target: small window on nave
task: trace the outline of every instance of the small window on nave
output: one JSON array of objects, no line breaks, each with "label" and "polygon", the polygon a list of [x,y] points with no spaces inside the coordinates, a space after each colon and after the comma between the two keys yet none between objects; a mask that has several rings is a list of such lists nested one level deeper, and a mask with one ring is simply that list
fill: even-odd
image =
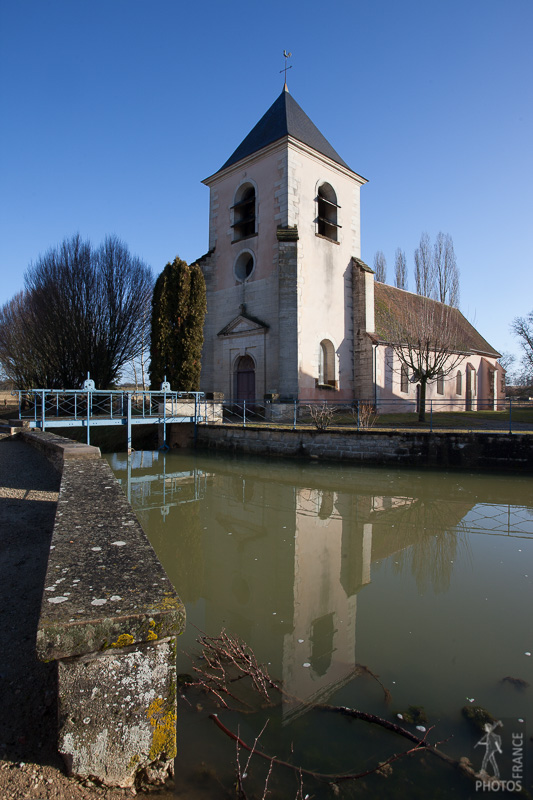
[{"label": "small window on nave", "polygon": [[324,340],[320,343],[319,354],[319,367],[318,384],[336,387],[335,364],[335,350],[333,344],[330,340]]},{"label": "small window on nave", "polygon": [[249,184],[243,184],[236,193],[234,204],[232,207],[233,213],[233,240],[237,241],[256,234],[256,195],[254,187]]},{"label": "small window on nave", "polygon": [[337,198],[334,190],[329,183],[324,183],[318,188],[317,199],[317,231],[318,235],[326,237],[333,241],[338,242],[338,230],[341,226],[338,223],[338,209]]},{"label": "small window on nave", "polygon": [[407,365],[403,364],[401,366],[400,382],[401,384],[401,392],[408,393],[409,389],[409,371]]}]

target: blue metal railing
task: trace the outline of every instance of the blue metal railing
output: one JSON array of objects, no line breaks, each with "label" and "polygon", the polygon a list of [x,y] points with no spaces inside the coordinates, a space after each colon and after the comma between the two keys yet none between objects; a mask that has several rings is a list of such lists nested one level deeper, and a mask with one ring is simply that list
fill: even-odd
[{"label": "blue metal railing", "polygon": [[127,426],[128,449],[131,447],[131,425],[136,424],[161,424],[163,428],[163,442],[167,440],[166,425],[189,420],[197,424],[231,424],[246,427],[257,425],[290,428],[309,427],[321,430],[340,427],[360,430],[377,429],[411,429],[432,431],[445,430],[478,431],[487,430],[510,433],[522,431],[533,433],[533,400],[468,398],[452,399],[431,398],[426,401],[425,421],[420,423],[415,400],[363,400],[345,401],[304,399],[279,401],[261,399],[208,401],[202,392],[97,390],[93,389],[68,390],[37,389],[29,391],[18,391],[11,393],[18,396],[19,419],[29,421],[31,426],[44,430],[56,427],[82,426],[87,428],[87,442],[90,443],[90,431],[93,426],[122,424]]},{"label": "blue metal railing", "polygon": [[167,390],[149,391],[100,390],[88,388],[78,390],[36,389],[28,391],[18,390],[11,393],[18,398],[18,418],[29,422],[30,426],[45,431],[49,428],[72,427],[87,427],[87,443],[90,444],[90,432],[92,426],[123,425],[127,427],[127,449],[131,449],[131,429],[133,424],[163,424],[163,440],[166,444],[166,424],[184,422],[200,423],[205,417],[206,413],[204,392],[183,392]]},{"label": "blue metal railing", "polygon": [[399,399],[342,401],[305,399],[278,401],[259,399],[221,401],[222,423],[248,427],[255,425],[291,428],[309,427],[321,430],[340,427],[360,430],[377,429],[420,429],[432,432],[440,430],[480,431],[487,430],[509,433],[523,431],[533,433],[533,400],[520,401],[515,399],[495,400],[491,398],[447,399],[431,398],[426,401],[424,422],[420,422],[416,401]]}]

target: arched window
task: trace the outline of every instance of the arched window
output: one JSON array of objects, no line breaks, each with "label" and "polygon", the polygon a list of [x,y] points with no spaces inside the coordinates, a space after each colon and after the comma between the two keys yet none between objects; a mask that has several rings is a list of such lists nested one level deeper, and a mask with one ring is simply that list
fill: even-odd
[{"label": "arched window", "polygon": [[315,674],[321,676],[325,675],[331,664],[334,647],[334,636],[336,632],[334,625],[334,620],[333,613],[329,613],[313,621],[311,628],[310,643],[311,641],[311,652],[310,659],[311,667]]},{"label": "arched window", "polygon": [[390,347],[385,348],[384,361],[384,383],[386,388],[392,390],[393,386],[394,376],[394,350]]},{"label": "arched window", "polygon": [[456,379],[456,394],[458,395],[462,395],[462,373],[459,369],[457,372]]},{"label": "arched window", "polygon": [[234,241],[249,237],[256,233],[256,197],[255,188],[250,184],[245,184],[238,188],[235,198],[234,205],[232,206],[233,214],[233,225]]},{"label": "arched window", "polygon": [[235,262],[234,267],[234,273],[237,280],[243,282],[251,276],[255,265],[255,261],[253,253],[247,250],[240,253]]},{"label": "arched window", "polygon": [[332,342],[328,340],[324,340],[320,343],[319,356],[319,370],[318,383],[324,385],[336,386],[335,371],[335,351]]},{"label": "arched window", "polygon": [[341,226],[338,223],[338,210],[341,206],[338,206],[336,194],[331,185],[327,183],[322,183],[318,190],[317,197],[317,233],[334,241],[338,241],[338,230]]},{"label": "arched window", "polygon": [[473,406],[473,402],[475,395],[475,371],[473,366],[469,363],[466,365],[465,376],[465,410],[471,410]]},{"label": "arched window", "polygon": [[444,393],[444,376],[442,371],[438,373],[437,378],[437,394],[443,395]]},{"label": "arched window", "polygon": [[401,382],[401,391],[408,394],[409,384],[409,371],[407,365],[403,364],[401,366],[400,384]]}]

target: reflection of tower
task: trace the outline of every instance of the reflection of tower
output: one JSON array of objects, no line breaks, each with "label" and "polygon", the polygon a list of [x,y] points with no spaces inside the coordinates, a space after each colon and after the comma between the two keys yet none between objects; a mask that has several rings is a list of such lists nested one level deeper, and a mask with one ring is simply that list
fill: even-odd
[{"label": "reflection of tower", "polygon": [[370,580],[371,525],[354,526],[352,496],[314,489],[299,489],[297,493],[296,510],[294,569],[294,631],[284,637],[283,682],[287,694],[299,699],[302,704],[285,703],[284,718],[291,718],[308,703],[324,698],[352,678],[355,665],[355,628],[358,591]]},{"label": "reflection of tower", "polygon": [[[268,664],[273,677],[282,678],[286,693],[300,699],[303,704],[284,703],[283,714],[287,720],[313,700],[325,697],[352,678],[355,661],[356,594],[370,579],[372,524],[358,518],[359,508],[354,495],[321,489],[298,488],[291,482],[267,481],[262,470],[257,477],[225,462],[202,488],[207,493],[204,502],[196,506],[198,476],[208,474],[196,466],[185,470],[177,458],[167,456],[158,475],[135,469],[128,482],[130,493],[139,483],[147,487],[155,481],[147,503],[141,505],[146,524],[150,513],[151,538],[171,577],[186,599],[192,588],[177,568],[175,558],[168,564],[163,554],[165,544],[179,537],[180,564],[199,561],[187,551],[190,520],[185,511],[192,500],[198,510],[197,531],[203,537],[202,585],[193,596],[203,596],[204,601],[186,610],[192,638],[194,625],[214,636],[224,629],[241,637],[252,648],[259,661]],[[163,501],[169,506],[172,519],[163,527],[157,503]]]}]

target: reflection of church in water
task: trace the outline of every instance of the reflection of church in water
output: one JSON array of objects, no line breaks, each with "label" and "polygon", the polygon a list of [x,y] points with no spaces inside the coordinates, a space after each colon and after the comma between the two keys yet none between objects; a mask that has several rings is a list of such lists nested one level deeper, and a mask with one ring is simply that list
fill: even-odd
[{"label": "reflection of church in water", "polygon": [[[207,631],[236,630],[251,647],[261,663],[271,661],[271,675],[282,678],[285,693],[302,701],[285,705],[284,717],[291,716],[307,703],[325,701],[335,691],[353,678],[358,659],[356,653],[356,619],[359,592],[371,581],[372,563],[413,546],[420,536],[418,524],[400,524],[413,514],[417,501],[407,496],[386,497],[337,491],[326,488],[320,479],[320,488],[277,482],[255,481],[253,475],[242,476],[242,470],[236,467],[235,474],[218,472],[214,480],[224,502],[211,507],[203,521],[210,533],[205,566],[204,591],[207,598],[205,623]],[[450,524],[457,524],[469,507],[461,504],[458,515]],[[230,556],[228,560],[228,532],[231,532]]]},{"label": "reflection of church in water", "polygon": [[[356,662],[356,617],[359,592],[371,581],[372,563],[418,547],[430,517],[434,521],[442,514],[439,530],[454,529],[473,504],[463,501],[453,504],[441,499],[429,503],[409,496],[409,478],[395,483],[396,496],[373,496],[371,485],[341,492],[329,487],[324,474],[304,475],[299,467],[287,466],[281,479],[278,471],[271,480],[265,479],[265,468],[247,464],[245,476],[242,465],[226,462],[217,465],[215,474],[201,469],[201,459],[195,459],[196,468],[184,473],[170,473],[141,498],[138,491],[144,477],[134,470],[128,493],[169,575],[185,603],[202,598],[188,621],[213,636],[223,629],[238,635],[252,648],[260,663],[269,663],[270,675],[283,681],[285,692],[300,699],[302,704],[325,699],[352,678]],[[201,538],[201,559],[185,551],[176,539],[174,558],[164,558],[169,536],[173,539],[186,519],[187,539],[192,535]],[[192,582],[184,578],[183,563],[192,563]],[[298,703],[283,708],[285,718],[298,712]],[[453,553],[446,552],[442,562],[448,572]],[[188,587],[195,584],[194,597],[187,597]],[[425,554],[435,563],[435,551]]]}]

